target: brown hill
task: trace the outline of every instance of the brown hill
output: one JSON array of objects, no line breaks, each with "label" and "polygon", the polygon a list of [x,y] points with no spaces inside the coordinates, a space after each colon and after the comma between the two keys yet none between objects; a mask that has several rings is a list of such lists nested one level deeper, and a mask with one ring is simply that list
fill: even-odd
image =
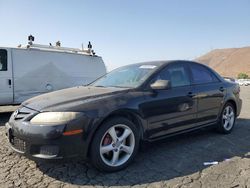
[{"label": "brown hill", "polygon": [[218,49],[212,50],[212,51],[196,59],[199,62],[205,64],[209,66],[215,70],[221,75],[223,76],[227,76],[236,78],[239,73],[245,73],[249,75],[250,77],[250,47],[244,47],[242,48],[238,48]]}]

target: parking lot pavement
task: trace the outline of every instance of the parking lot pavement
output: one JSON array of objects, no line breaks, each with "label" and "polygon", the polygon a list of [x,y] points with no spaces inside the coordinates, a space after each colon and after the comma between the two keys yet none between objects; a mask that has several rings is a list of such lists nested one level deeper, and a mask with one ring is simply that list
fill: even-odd
[{"label": "parking lot pavement", "polygon": [[[4,131],[4,124],[7,120],[10,113],[0,114],[0,187],[82,187],[156,187],[250,187],[250,91],[250,87],[243,87],[241,94],[243,101],[243,108],[234,130],[230,135],[221,135],[211,130],[207,130],[191,133],[148,145],[144,150],[139,153],[135,161],[125,170],[115,173],[110,174],[98,172],[87,162],[75,159],[65,162],[50,163],[40,162],[36,163],[24,157],[14,153],[8,146]],[[212,162],[217,160],[219,164],[211,166],[204,166],[202,162]]]}]

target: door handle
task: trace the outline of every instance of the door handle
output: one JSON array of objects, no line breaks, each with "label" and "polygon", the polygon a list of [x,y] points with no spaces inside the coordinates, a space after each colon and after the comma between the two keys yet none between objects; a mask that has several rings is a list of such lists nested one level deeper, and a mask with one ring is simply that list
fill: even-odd
[{"label": "door handle", "polygon": [[224,92],[225,88],[224,87],[220,87],[219,91],[220,90],[222,92]]},{"label": "door handle", "polygon": [[188,92],[187,96],[192,98],[196,96],[195,95],[193,92]]},{"label": "door handle", "polygon": [[11,86],[12,84],[12,83],[11,79],[8,79],[8,85]]}]

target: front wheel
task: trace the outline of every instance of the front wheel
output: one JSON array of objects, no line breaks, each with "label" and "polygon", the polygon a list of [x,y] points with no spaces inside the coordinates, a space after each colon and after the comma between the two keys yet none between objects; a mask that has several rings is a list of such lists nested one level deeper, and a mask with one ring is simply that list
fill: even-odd
[{"label": "front wheel", "polygon": [[233,128],[235,123],[236,115],[234,106],[230,103],[227,103],[224,107],[222,111],[218,125],[218,131],[222,133],[227,134],[231,132]]},{"label": "front wheel", "polygon": [[95,135],[93,141],[91,145],[91,158],[93,165],[99,169],[99,170],[104,171],[111,172],[120,170],[128,166],[128,165],[133,159],[137,152],[139,144],[139,135],[137,130],[134,124],[130,121],[122,117],[118,117],[110,120],[100,126],[100,128]]}]

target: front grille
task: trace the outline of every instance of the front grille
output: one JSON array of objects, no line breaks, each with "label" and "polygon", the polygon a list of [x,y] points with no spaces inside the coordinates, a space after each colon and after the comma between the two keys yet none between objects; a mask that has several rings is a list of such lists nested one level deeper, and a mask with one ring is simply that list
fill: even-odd
[{"label": "front grille", "polygon": [[59,151],[59,147],[58,146],[48,145],[44,145],[46,146],[41,146],[40,149],[40,154],[45,155],[51,156],[56,155],[58,155]]},{"label": "front grille", "polygon": [[14,136],[13,136],[11,140],[10,141],[10,142],[12,146],[13,147],[19,151],[24,152],[26,151],[26,142]]},{"label": "front grille", "polygon": [[22,107],[18,109],[12,114],[14,115],[12,115],[14,120],[18,121],[20,120],[24,120],[26,119],[35,113],[37,112],[33,110],[25,107]]}]

